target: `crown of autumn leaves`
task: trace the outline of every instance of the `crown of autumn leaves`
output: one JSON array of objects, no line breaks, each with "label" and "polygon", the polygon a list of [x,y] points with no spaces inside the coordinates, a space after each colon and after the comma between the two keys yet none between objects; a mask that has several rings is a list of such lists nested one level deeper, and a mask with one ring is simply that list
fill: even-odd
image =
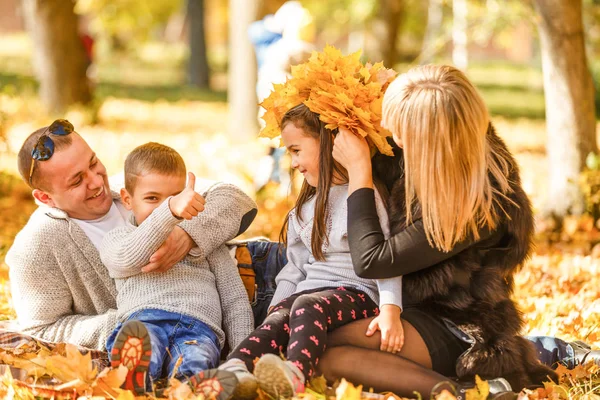
[{"label": "crown of autumn leaves", "polygon": [[342,127],[354,133],[366,138],[372,149],[391,156],[393,151],[385,138],[392,134],[381,126],[383,96],[388,86],[396,78],[396,72],[384,67],[382,62],[374,64],[368,63],[363,65],[360,61],[361,51],[344,57],[340,51],[332,46],[327,46],[323,52],[313,52],[308,62],[292,67],[290,78],[283,84],[274,84],[273,92],[260,104],[266,111],[262,117],[266,124],[259,137],[276,138],[281,134],[280,124],[285,112],[302,103],[320,116],[320,120],[325,123],[326,128],[332,130]]}]

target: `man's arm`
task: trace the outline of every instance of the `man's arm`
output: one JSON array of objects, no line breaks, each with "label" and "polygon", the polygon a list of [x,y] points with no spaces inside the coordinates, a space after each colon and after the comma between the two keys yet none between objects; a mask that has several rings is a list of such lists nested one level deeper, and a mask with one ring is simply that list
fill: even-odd
[{"label": "man's arm", "polygon": [[130,225],[112,230],[104,237],[100,250],[100,254],[103,264],[107,267],[112,278],[126,278],[140,273],[143,267],[149,263],[149,259],[160,246],[164,243],[180,220],[172,214],[169,205],[169,198],[158,207],[137,227]]},{"label": "man's arm", "polygon": [[[6,258],[6,262],[10,267],[10,279],[13,302],[17,315],[19,326],[23,332],[51,342],[67,342],[95,349],[104,349],[107,338],[117,324],[117,317],[116,310],[112,309],[102,314],[96,315],[75,315],[73,309],[73,295],[56,261],[48,257],[41,257],[40,253],[26,252],[12,248]],[[113,296],[107,292],[107,296]]]},{"label": "man's arm", "polygon": [[249,300],[238,270],[225,245],[221,245],[206,258],[208,262],[211,270],[215,276],[216,284],[220,299],[223,316],[223,320],[222,325],[231,349],[235,349],[253,330],[254,326],[253,315]]},{"label": "man's arm", "polygon": [[206,257],[224,243],[243,233],[254,219],[257,213],[256,203],[242,191],[234,185],[221,183],[213,186],[203,195],[206,201],[203,211],[191,220],[182,222],[178,225],[191,237],[197,247],[193,249],[195,256]]}]

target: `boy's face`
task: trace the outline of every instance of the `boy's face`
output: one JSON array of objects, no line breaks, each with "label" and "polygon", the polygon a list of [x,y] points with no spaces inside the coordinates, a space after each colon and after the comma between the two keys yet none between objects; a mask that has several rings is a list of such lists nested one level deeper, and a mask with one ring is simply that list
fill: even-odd
[{"label": "boy's face", "polygon": [[132,211],[135,217],[137,224],[141,224],[152,212],[170,196],[174,196],[182,192],[185,187],[186,181],[186,176],[167,175],[151,172],[138,176],[133,194],[129,193],[126,189],[121,189],[121,196],[124,204],[127,209]]}]

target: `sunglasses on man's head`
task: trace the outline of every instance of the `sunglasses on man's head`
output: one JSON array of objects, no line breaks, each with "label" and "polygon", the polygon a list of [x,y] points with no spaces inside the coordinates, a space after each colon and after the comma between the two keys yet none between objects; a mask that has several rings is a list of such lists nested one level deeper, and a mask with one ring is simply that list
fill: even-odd
[{"label": "sunglasses on man's head", "polygon": [[45,161],[51,158],[54,153],[54,149],[55,145],[54,142],[48,134],[60,136],[65,136],[72,133],[74,129],[73,125],[68,121],[64,119],[58,119],[53,122],[43,133],[39,138],[36,144],[32,150],[32,161],[29,176],[29,184],[32,185],[32,179],[35,163],[35,161]]}]

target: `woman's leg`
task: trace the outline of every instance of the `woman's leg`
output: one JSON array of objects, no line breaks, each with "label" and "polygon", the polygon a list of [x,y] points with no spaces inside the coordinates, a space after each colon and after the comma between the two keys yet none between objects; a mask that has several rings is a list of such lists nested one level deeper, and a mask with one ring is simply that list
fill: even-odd
[{"label": "woman's leg", "polygon": [[443,389],[451,390],[453,386],[448,378],[431,370],[432,361],[427,347],[422,337],[414,327],[406,321],[402,320],[404,330],[405,340],[402,350],[396,354],[380,351],[380,335],[376,334],[371,337],[364,335],[372,319],[364,319],[341,327],[328,334],[329,347],[322,357],[318,369],[330,381],[345,378],[350,381],[367,387],[371,387],[377,391],[391,391],[399,395],[407,397],[414,397],[414,391],[421,393],[424,398],[428,398],[432,391],[439,392]]},{"label": "woman's leg", "polygon": [[[328,334],[328,348],[340,346],[351,346],[374,350],[380,350],[381,336],[379,332],[370,337],[365,334],[372,318],[368,318],[345,325],[338,328]],[[409,323],[405,320],[402,320],[405,340],[403,348],[397,354],[403,358],[414,362],[420,365],[430,369],[432,368],[432,361],[427,346],[418,331]]]},{"label": "woman's leg", "polygon": [[[318,372],[324,374],[325,378],[331,382],[344,378],[349,381],[357,384],[361,384],[366,388],[372,388],[377,392],[390,391],[402,397],[415,397],[413,392],[418,392],[425,398],[429,398],[432,392],[438,393],[445,388],[452,392],[456,385],[452,384],[449,379],[437,373],[430,369],[397,355],[376,350],[347,346],[339,346],[328,349],[323,355],[318,368]],[[405,347],[411,345],[405,340]]]}]

